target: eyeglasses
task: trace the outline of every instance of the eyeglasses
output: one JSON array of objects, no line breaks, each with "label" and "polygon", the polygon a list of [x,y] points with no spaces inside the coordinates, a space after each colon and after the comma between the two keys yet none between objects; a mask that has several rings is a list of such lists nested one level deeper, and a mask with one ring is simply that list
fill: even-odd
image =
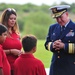
[{"label": "eyeglasses", "polygon": [[12,8],[7,8],[8,11],[12,11],[16,12],[16,10]]}]

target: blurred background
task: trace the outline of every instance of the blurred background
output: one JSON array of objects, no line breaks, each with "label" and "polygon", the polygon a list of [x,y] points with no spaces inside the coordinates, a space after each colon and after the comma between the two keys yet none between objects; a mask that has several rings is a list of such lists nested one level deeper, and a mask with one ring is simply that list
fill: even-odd
[{"label": "blurred background", "polygon": [[24,0],[25,1],[19,0],[9,0],[11,1],[7,0],[2,1],[4,0],[1,1],[1,0],[0,1],[0,15],[2,11],[3,12],[4,9],[9,8],[14,8],[16,11],[18,15],[17,17],[19,18],[17,18],[21,33],[21,37],[22,36],[26,34],[32,34],[36,35],[38,39],[45,39],[46,37],[49,26],[50,25],[54,23],[55,21],[51,16],[51,11],[49,9],[50,7],[55,5],[62,4],[68,4],[72,7],[69,9],[70,16],[72,20],[73,18],[73,21],[75,21],[74,17],[75,17],[74,13],[75,15],[75,2],[74,4],[75,1],[73,0],[51,0],[53,1],[47,0],[43,0],[45,1],[41,0],[36,1],[34,0],[28,0],[30,1],[26,0],[28,1]]}]

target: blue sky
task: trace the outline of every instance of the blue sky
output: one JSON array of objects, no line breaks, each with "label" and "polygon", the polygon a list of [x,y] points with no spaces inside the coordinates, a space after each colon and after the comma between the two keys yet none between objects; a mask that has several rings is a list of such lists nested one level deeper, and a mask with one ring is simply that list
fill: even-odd
[{"label": "blue sky", "polygon": [[6,3],[19,4],[23,4],[30,3],[38,5],[44,4],[51,5],[54,3],[57,3],[58,4],[62,1],[63,1],[70,4],[73,3],[75,3],[75,0],[4,0],[0,0],[0,3],[4,3],[2,2]]}]

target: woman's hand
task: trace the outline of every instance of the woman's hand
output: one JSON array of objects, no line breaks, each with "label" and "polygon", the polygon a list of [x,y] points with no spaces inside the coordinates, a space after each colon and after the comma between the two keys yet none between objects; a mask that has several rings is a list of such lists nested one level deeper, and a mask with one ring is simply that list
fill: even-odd
[{"label": "woman's hand", "polygon": [[23,52],[17,49],[12,49],[11,48],[10,53],[16,56],[18,56],[22,54]]}]

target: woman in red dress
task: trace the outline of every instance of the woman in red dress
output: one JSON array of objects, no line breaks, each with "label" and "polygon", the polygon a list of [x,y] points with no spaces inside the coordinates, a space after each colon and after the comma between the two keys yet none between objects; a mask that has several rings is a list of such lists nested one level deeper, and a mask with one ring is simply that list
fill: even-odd
[{"label": "woman in red dress", "polygon": [[13,75],[13,68],[14,70],[13,66],[14,62],[18,56],[22,53],[21,51],[22,45],[20,41],[20,38],[19,27],[17,23],[17,16],[16,11],[12,8],[8,8],[4,10],[1,16],[1,23],[7,27],[8,29],[8,35],[5,41],[2,45],[5,52],[8,60],[10,64],[11,68],[11,75]]}]

